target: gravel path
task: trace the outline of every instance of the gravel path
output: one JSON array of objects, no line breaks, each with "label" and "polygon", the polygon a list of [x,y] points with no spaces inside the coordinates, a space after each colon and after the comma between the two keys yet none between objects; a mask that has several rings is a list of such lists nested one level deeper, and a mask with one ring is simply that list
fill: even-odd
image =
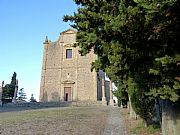
[{"label": "gravel path", "polygon": [[124,122],[122,117],[123,117],[120,112],[120,108],[118,107],[112,107],[109,114],[107,121],[107,125],[105,126],[104,135],[129,135],[128,130],[127,132],[126,124]]}]

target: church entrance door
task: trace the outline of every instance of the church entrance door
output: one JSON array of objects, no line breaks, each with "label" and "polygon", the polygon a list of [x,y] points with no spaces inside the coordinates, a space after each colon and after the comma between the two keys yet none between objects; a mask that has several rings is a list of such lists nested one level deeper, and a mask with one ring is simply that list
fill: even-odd
[{"label": "church entrance door", "polygon": [[72,100],[71,97],[71,87],[64,87],[64,101],[71,101]]}]

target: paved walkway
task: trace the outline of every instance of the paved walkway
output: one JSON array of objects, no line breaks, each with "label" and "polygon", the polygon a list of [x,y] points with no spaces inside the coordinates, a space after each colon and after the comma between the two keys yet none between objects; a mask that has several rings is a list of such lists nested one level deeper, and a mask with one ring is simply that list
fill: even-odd
[{"label": "paved walkway", "polygon": [[112,108],[109,115],[108,119],[107,124],[104,131],[104,135],[129,135],[128,131],[127,130],[126,125],[123,121],[123,120],[122,116],[123,117],[120,112],[120,108],[118,107],[112,107]]}]

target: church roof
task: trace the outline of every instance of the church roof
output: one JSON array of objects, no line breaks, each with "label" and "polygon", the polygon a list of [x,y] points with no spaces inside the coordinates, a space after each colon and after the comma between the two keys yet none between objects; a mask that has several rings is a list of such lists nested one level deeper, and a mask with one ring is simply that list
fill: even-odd
[{"label": "church roof", "polygon": [[78,32],[71,28],[68,29],[60,33],[60,35],[63,34],[74,34]]}]

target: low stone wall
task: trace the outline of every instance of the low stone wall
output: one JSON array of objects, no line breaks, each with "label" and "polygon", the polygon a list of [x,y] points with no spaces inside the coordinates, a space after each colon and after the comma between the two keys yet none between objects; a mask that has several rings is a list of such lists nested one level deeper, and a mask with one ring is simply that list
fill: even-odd
[{"label": "low stone wall", "polygon": [[87,101],[77,101],[75,102],[31,102],[15,103],[9,103],[5,104],[1,107],[0,108],[0,112],[16,111],[20,111],[32,109],[50,108],[55,107],[61,107],[76,106],[101,106],[103,105],[102,102],[98,101],[97,102]]},{"label": "low stone wall", "polygon": [[103,101],[93,101],[95,102],[91,101],[74,101],[76,102],[72,102],[71,105],[72,106],[102,106],[105,105],[101,102]]},{"label": "low stone wall", "polygon": [[41,107],[39,108],[44,107],[59,107],[68,106],[72,103],[70,102],[26,102],[22,103],[15,103],[17,104],[12,103],[8,103],[3,105],[3,107],[34,107],[38,108]]},{"label": "low stone wall", "polygon": [[35,109],[47,108],[58,107],[64,107],[69,106],[72,104],[69,102],[25,102],[23,103],[11,103],[3,104],[2,108],[1,106],[0,108],[0,112],[16,111],[20,111],[24,110]]}]

